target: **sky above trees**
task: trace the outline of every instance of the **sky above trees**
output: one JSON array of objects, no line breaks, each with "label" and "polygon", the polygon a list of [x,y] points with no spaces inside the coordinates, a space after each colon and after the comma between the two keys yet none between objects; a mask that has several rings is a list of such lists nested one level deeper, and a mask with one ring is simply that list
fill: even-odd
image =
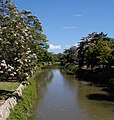
[{"label": "sky above trees", "polygon": [[113,31],[114,29],[114,0],[66,0],[13,0],[13,3],[17,5],[17,6],[20,10],[25,9],[31,10],[33,14],[37,15],[43,27],[43,33],[46,34],[47,38],[49,41],[50,48],[49,51],[56,53],[63,52],[63,50],[77,44],[79,41],[80,43],[80,38],[89,34],[89,33],[96,32],[102,32],[107,33],[109,37],[114,37]]}]

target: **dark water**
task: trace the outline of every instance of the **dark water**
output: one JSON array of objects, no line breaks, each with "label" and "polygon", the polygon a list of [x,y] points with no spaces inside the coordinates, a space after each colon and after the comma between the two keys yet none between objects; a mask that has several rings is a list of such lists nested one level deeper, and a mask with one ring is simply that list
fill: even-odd
[{"label": "dark water", "polygon": [[111,102],[107,100],[100,96],[104,96],[107,94],[101,89],[103,88],[93,86],[89,86],[87,82],[84,82],[76,80],[74,76],[69,75],[65,74],[62,70],[55,68],[57,69],[44,69],[43,73],[39,76],[39,75],[35,77],[38,79],[38,93],[40,97],[40,99],[37,103],[32,116],[31,119],[32,120],[114,120],[114,102]]}]

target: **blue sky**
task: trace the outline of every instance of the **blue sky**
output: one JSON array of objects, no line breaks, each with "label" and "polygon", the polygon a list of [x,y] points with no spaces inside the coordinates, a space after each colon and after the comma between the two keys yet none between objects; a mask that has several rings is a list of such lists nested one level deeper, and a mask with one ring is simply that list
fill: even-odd
[{"label": "blue sky", "polygon": [[67,48],[71,46],[75,45],[79,42],[81,37],[86,36],[91,33],[94,32],[101,32],[108,33],[108,37],[113,37],[114,39],[114,0],[13,0],[13,2],[20,10],[24,9],[31,10],[32,13],[38,17],[41,23],[43,28],[43,32],[47,37],[48,41],[49,39],[48,45],[49,43],[50,47],[49,51],[52,52],[57,53],[62,52]]}]

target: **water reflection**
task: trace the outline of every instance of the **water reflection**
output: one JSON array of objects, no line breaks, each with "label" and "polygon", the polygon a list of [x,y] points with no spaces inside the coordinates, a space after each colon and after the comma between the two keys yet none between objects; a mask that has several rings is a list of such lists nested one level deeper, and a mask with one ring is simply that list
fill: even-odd
[{"label": "water reflection", "polygon": [[93,96],[90,95],[102,94],[106,93],[100,89],[102,88],[92,86],[88,86],[88,83],[84,82],[81,82],[75,79],[75,77],[70,75],[65,74],[62,70],[55,68],[54,69],[50,68],[51,69],[44,69],[44,70],[40,75],[36,76],[36,79],[38,79],[38,94],[40,95],[40,99],[36,105],[34,113],[31,120],[113,120],[114,118],[114,106],[113,102],[109,102],[97,100],[93,99]]},{"label": "water reflection", "polygon": [[[106,100],[102,97],[106,96],[106,94],[103,90],[102,92],[102,88],[93,86],[89,86],[84,82],[80,82],[79,80],[78,85],[78,97],[80,101],[80,107],[83,111],[85,114],[85,112],[89,115],[91,119],[89,120],[113,120],[114,118],[114,113],[113,111],[114,107],[114,103],[112,102],[104,101]],[[96,96],[96,100],[95,98]]]}]

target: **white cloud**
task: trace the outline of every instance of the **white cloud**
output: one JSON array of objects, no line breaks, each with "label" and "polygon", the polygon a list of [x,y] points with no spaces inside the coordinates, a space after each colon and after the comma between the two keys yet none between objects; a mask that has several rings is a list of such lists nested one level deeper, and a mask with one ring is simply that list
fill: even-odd
[{"label": "white cloud", "polygon": [[49,49],[54,50],[61,49],[61,45],[56,45],[50,44],[49,47]]},{"label": "white cloud", "polygon": [[65,26],[67,27],[63,27],[63,29],[75,29],[79,27],[76,26]]},{"label": "white cloud", "polygon": [[75,46],[77,47],[78,45],[78,43],[75,43],[75,44],[72,45]]},{"label": "white cloud", "polygon": [[77,17],[81,17],[83,15],[79,14],[75,14],[74,16]]},{"label": "white cloud", "polygon": [[70,47],[75,46],[77,47],[78,45],[78,43],[74,43],[76,44],[69,45],[65,45],[65,49],[69,49]]}]

